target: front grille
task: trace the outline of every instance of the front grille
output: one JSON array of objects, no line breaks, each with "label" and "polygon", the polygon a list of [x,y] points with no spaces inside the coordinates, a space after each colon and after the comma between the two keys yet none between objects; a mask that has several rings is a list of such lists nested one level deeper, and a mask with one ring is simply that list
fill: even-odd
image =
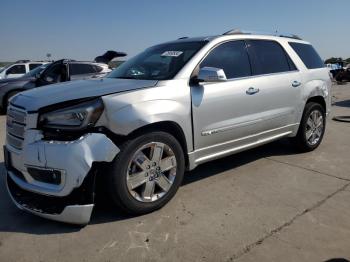
[{"label": "front grille", "polygon": [[26,112],[23,111],[12,106],[11,105],[8,109],[7,116],[7,124],[6,122],[7,130],[7,143],[11,146],[17,149],[22,149],[24,139],[24,135],[26,126]]}]

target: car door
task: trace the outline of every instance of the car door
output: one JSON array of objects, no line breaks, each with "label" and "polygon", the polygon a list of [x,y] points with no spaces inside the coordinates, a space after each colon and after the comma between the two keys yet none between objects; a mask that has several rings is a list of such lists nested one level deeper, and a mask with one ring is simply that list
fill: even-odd
[{"label": "car door", "polygon": [[257,84],[257,80],[251,77],[251,68],[245,41],[239,40],[222,43],[213,49],[204,59],[200,64],[198,68],[207,67],[213,67],[223,69],[226,75],[227,81],[211,83],[207,83],[191,84],[192,107],[193,117],[194,141],[196,153],[196,158],[204,159],[215,157],[233,149],[241,147],[256,141],[255,135],[261,132],[260,120],[260,107],[255,106],[260,103],[260,94],[254,88]]},{"label": "car door", "polygon": [[24,64],[16,64],[7,69],[5,74],[6,76],[6,78],[17,78],[23,76],[26,72],[26,68]]},{"label": "car door", "polygon": [[29,66],[29,71],[30,71],[42,65],[42,63],[30,63]]},{"label": "car door", "polygon": [[36,81],[36,86],[43,86],[56,83],[62,82],[69,81],[69,75],[67,71],[68,66],[63,60],[59,60],[51,64],[42,72],[40,76]]},{"label": "car door", "polygon": [[301,75],[284,49],[278,42],[270,40],[247,40],[247,46],[252,68],[253,80],[252,84],[259,90],[259,100],[254,106],[260,112],[261,128],[263,132],[259,139],[265,139],[269,137],[282,135],[291,131],[297,123],[297,111],[301,104],[301,96],[302,80]]},{"label": "car door", "polygon": [[71,63],[69,67],[70,77],[71,81],[76,80],[82,80],[87,79],[96,78],[98,74],[97,74],[95,69],[93,66],[93,65],[85,63]]}]

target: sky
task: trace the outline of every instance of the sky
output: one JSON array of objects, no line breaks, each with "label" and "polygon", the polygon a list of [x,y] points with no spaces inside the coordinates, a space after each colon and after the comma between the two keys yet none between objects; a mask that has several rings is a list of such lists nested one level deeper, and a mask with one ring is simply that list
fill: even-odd
[{"label": "sky", "polygon": [[106,0],[62,0],[58,1],[48,0],[0,0],[0,61],[14,61],[20,59],[27,59],[38,60],[45,59],[47,53],[52,53],[52,59],[69,58],[79,60],[91,60],[108,50],[124,51],[130,57],[142,51],[152,45],[186,36],[202,36],[217,35],[234,28],[240,28],[246,30],[293,33],[312,43],[324,59],[332,56],[346,58],[350,57],[350,30],[348,20],[350,5],[350,0],[295,0],[291,1],[281,0],[218,0],[214,1],[186,0],[146,0],[142,1],[134,0],[130,1]]}]

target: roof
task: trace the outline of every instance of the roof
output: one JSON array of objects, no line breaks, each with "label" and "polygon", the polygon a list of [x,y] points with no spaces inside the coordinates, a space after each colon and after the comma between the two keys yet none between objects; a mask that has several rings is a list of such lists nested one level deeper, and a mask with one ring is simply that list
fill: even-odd
[{"label": "roof", "polygon": [[269,36],[282,37],[295,39],[299,40],[303,40],[300,37],[294,34],[287,33],[283,33],[276,31],[272,33],[273,32],[269,32],[251,31],[238,29],[234,29],[224,33],[223,35],[260,35]]},{"label": "roof", "polygon": [[166,44],[172,43],[187,42],[200,42],[204,41],[205,42],[224,36],[235,35],[248,35],[252,36],[256,35],[261,36],[269,36],[286,38],[298,40],[302,40],[300,37],[294,34],[277,32],[267,32],[253,31],[237,29],[233,29],[233,30],[228,31],[221,35],[212,36],[192,37],[182,37],[176,40],[172,41],[166,42]]}]

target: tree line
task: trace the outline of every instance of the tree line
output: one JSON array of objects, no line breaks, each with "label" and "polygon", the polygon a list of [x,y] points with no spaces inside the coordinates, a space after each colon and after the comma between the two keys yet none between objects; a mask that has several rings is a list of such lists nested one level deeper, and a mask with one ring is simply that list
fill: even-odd
[{"label": "tree line", "polygon": [[350,63],[350,58],[344,59],[340,57],[336,58],[337,57],[333,57],[329,58],[325,60],[325,64],[333,64],[341,62]]}]

